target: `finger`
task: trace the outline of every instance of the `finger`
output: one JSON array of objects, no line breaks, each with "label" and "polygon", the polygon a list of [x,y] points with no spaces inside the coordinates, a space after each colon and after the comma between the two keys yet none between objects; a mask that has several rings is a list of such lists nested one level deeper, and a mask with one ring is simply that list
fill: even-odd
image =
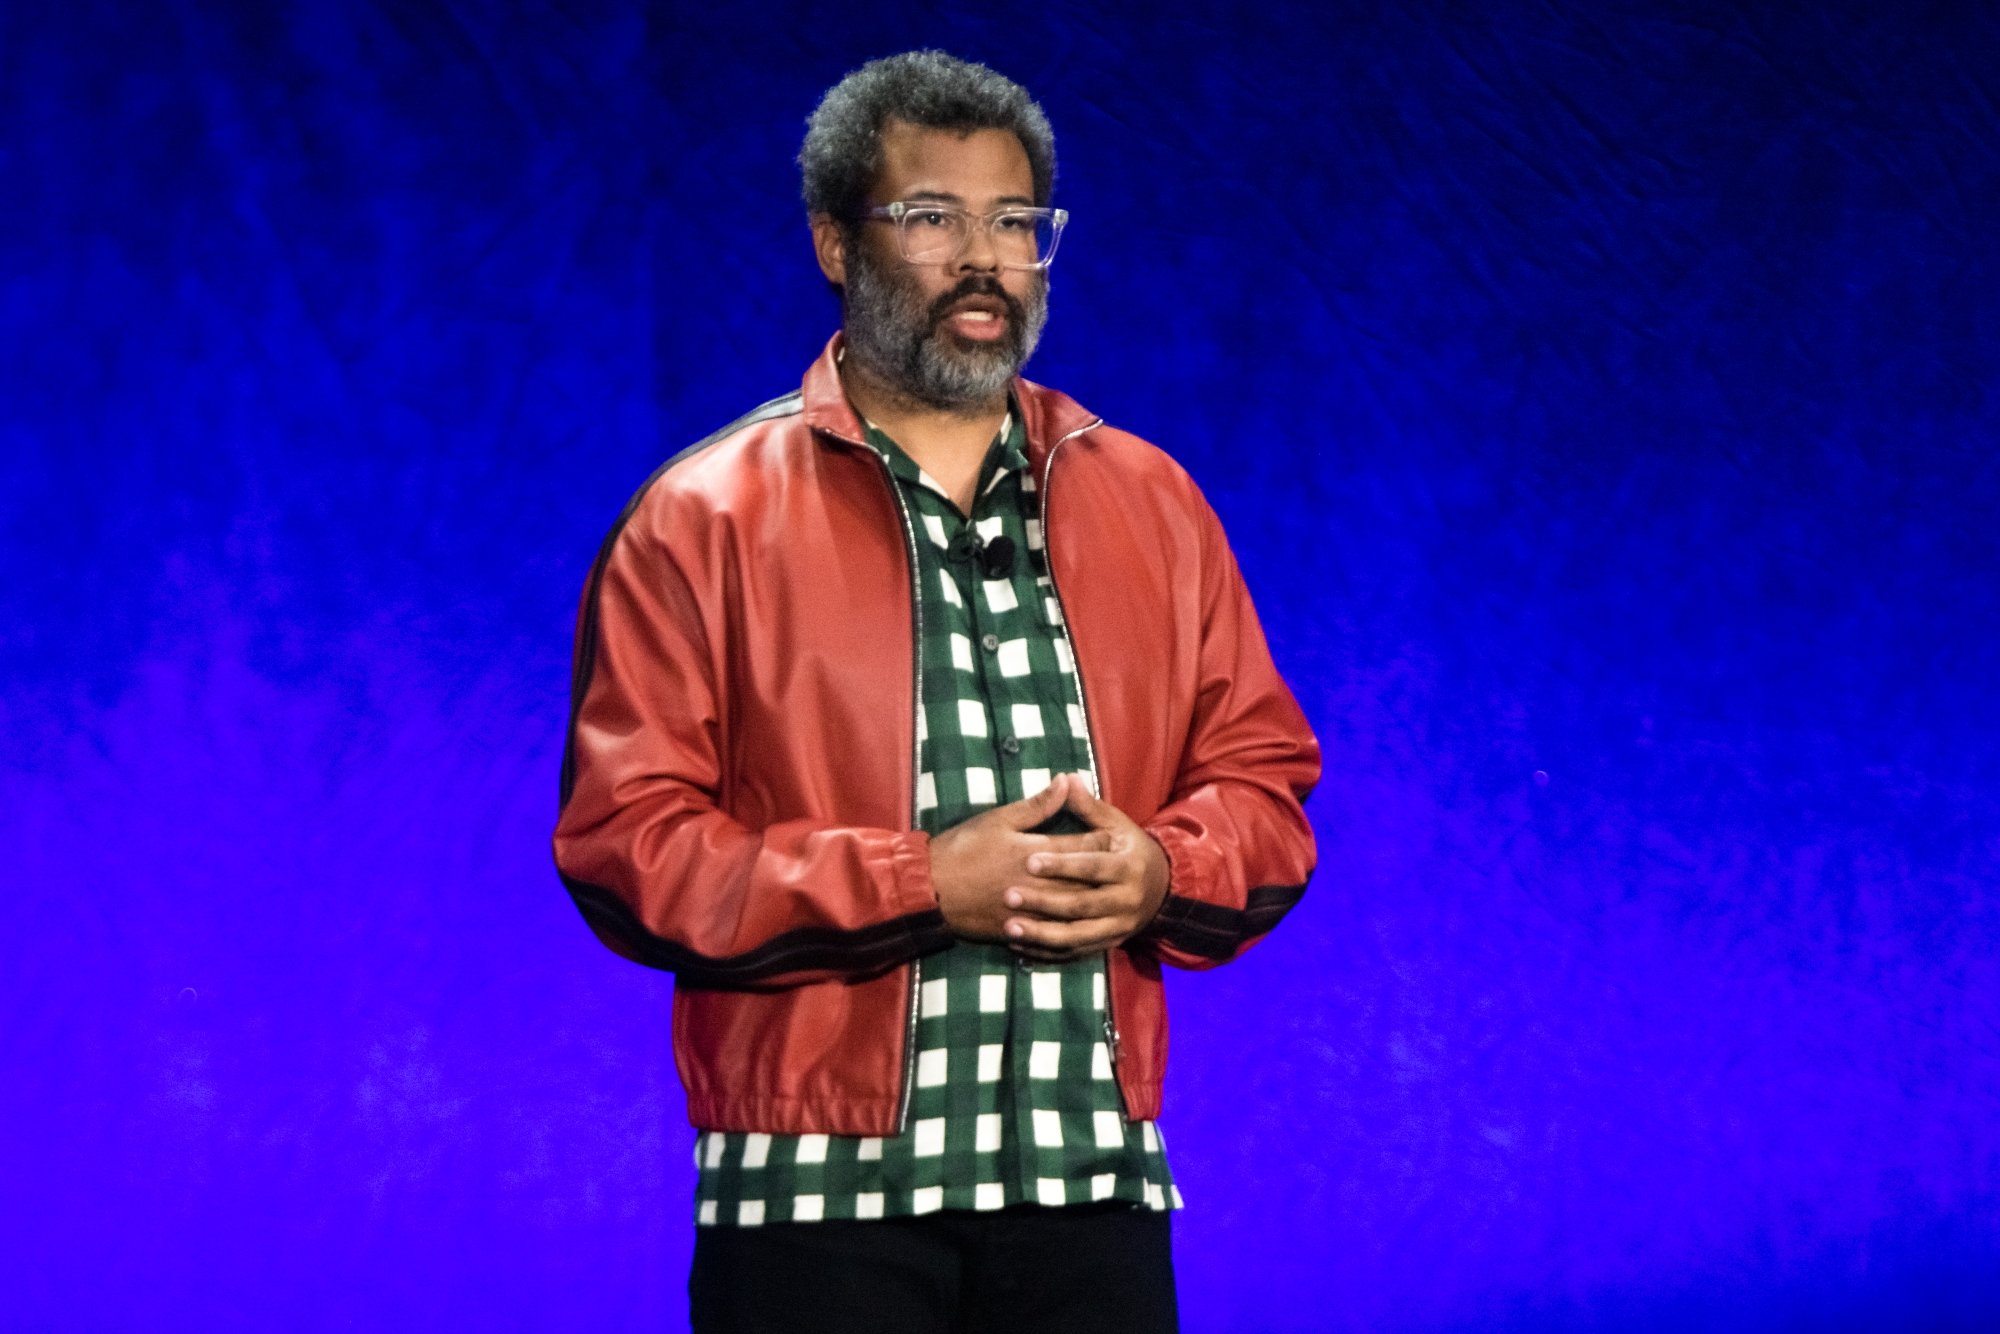
[{"label": "finger", "polygon": [[1059,835],[1028,835],[1032,842],[1025,855],[1031,856],[1040,853],[1108,852],[1114,850],[1115,835],[1111,831],[1094,829],[1082,833]]},{"label": "finger", "polygon": [[[1003,903],[1017,915],[1028,916],[1054,921],[1073,921],[1105,916],[1115,906],[1107,904],[1104,892],[1096,889],[1080,889],[1067,885],[1055,885],[1045,882],[1038,885],[1012,885],[1003,895]],[[1121,910],[1124,905],[1114,905]]]},{"label": "finger", "polygon": [[1011,905],[1012,901],[1008,896],[1018,891],[1026,895],[1077,896],[1090,900],[1093,905],[1089,910],[1091,914],[1103,915],[1112,910],[1105,896],[1123,892],[1127,888],[1122,885],[1085,884],[1072,880],[1035,877],[1023,877],[1011,881],[1003,892],[1001,901]]},{"label": "finger", "polygon": [[1051,920],[1017,916],[1009,918],[1002,928],[1007,943],[1025,953],[1041,952],[1064,957],[1072,957],[1102,949],[1130,934],[1133,928],[1129,917],[1121,915],[1073,920]]},{"label": "finger", "polygon": [[1128,856],[1108,851],[1086,851],[1067,853],[1036,853],[1027,859],[1026,868],[1032,873],[1046,878],[1073,881],[1095,885],[1105,885],[1136,879],[1136,868]]},{"label": "finger", "polygon": [[1025,831],[1043,823],[1062,808],[1069,792],[1068,774],[1057,774],[1042,791],[1005,806],[999,807],[989,813],[1008,828]]},{"label": "finger", "polygon": [[1065,806],[1095,829],[1115,828],[1125,821],[1123,813],[1097,796],[1083,774],[1066,774],[1059,777],[1068,779]]}]

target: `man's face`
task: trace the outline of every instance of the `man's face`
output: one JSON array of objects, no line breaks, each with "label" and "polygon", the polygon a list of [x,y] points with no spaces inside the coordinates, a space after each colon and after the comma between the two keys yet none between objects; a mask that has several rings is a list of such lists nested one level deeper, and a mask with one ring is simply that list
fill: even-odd
[{"label": "man's face", "polygon": [[[946,409],[988,404],[1002,392],[1033,351],[1046,319],[1046,271],[1002,268],[989,236],[977,225],[960,255],[918,265],[902,258],[893,221],[868,221],[846,231],[843,303],[847,347],[879,378],[923,404]],[[979,215],[1004,205],[1034,205],[1032,170],[1021,141],[1007,130],[981,130],[963,134],[890,120],[882,130],[883,164],[868,204],[926,200],[954,204]]]}]

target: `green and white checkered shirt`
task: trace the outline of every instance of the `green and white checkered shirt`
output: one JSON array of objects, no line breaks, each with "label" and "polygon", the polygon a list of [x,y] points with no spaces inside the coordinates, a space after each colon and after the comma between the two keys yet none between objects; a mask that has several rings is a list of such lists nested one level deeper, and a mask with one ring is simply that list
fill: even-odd
[{"label": "green and white checkered shirt", "polygon": [[[1111,1065],[1104,956],[1058,965],[1024,965],[1002,945],[961,941],[919,961],[914,1082],[905,1133],[890,1137],[703,1132],[697,1136],[697,1222],[703,1225],[878,1218],[1036,1203],[1051,1206],[1116,1199],[1159,1210],[1181,1205],[1154,1122],[1127,1123]],[[970,521],[906,453],[870,425],[867,442],[882,454],[915,528],[922,632],[918,796],[920,828],[932,834],[1043,789],[1057,772],[1090,772],[1090,755],[1070,649],[1048,570],[1018,415],[1010,413],[982,468]],[[1008,577],[987,580],[974,561],[947,554],[969,523],[988,545],[1006,536],[1018,554]]]}]

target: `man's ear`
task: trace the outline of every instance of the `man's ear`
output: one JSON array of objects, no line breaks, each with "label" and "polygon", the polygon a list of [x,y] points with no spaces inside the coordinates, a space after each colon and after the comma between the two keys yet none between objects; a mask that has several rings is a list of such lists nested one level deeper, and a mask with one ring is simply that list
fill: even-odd
[{"label": "man's ear", "polygon": [[846,283],[846,241],[843,227],[829,214],[813,214],[810,220],[814,251],[820,269],[829,282],[837,287],[844,287]]}]

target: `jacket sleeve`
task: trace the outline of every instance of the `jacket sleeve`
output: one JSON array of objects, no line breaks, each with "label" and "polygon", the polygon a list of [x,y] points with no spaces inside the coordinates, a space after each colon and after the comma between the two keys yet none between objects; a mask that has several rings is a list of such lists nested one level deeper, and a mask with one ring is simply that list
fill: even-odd
[{"label": "jacket sleeve", "polygon": [[1304,894],[1315,860],[1314,837],[1302,807],[1320,773],[1319,746],[1297,704],[1272,662],[1260,624],[1217,517],[1197,494],[1201,523],[1201,634],[1194,714],[1169,802],[1143,825],[1164,849],[1170,866],[1170,890],[1153,920],[1131,943],[1173,966],[1197,970],[1232,960],[1270,930]]},{"label": "jacket sleeve", "polygon": [[557,868],[587,922],[608,947],[631,960],[673,972],[683,984],[726,988],[779,987],[878,972],[950,943],[930,878],[928,838],[922,833],[794,820],[750,829],[719,808],[727,717],[701,609],[684,574],[661,542],[627,514],[597,558],[580,613],[560,812],[553,840]]}]

